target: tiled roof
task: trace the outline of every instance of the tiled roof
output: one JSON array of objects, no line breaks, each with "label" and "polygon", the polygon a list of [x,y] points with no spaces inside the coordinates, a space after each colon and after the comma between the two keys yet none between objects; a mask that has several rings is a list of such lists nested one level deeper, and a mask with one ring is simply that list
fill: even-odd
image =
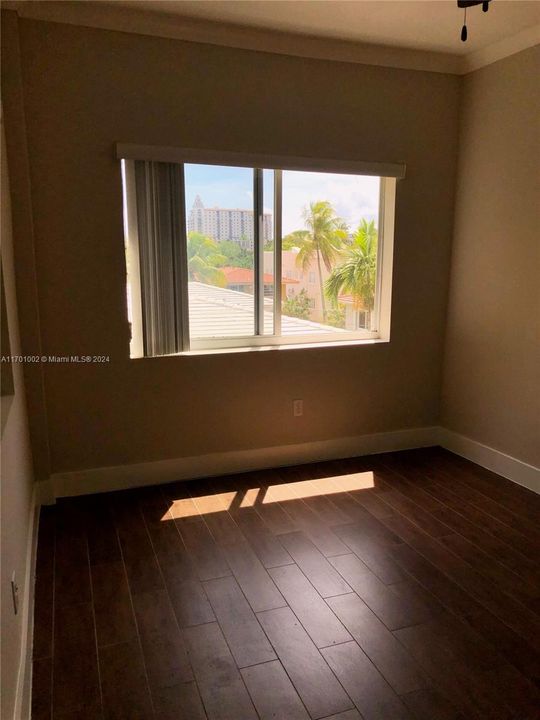
[{"label": "tiled roof", "polygon": [[[228,282],[233,283],[248,284],[253,282],[254,271],[252,269],[235,267],[224,267],[220,269],[226,277]],[[272,274],[264,273],[263,278],[263,282],[266,284],[273,284],[274,278]],[[282,284],[299,284],[298,280],[291,279],[282,277]]]},{"label": "tiled roof", "polygon": [[338,295],[338,300],[343,303],[350,304],[354,304],[358,301],[357,300],[354,296],[350,295]]},{"label": "tiled roof", "polygon": [[[188,282],[190,335],[194,338],[229,337],[248,336],[254,334],[254,296],[249,294],[196,282]],[[299,335],[328,333],[343,333],[345,330],[309,321],[282,315],[282,335]],[[272,318],[272,298],[265,298],[264,328],[271,335],[273,325]]]},{"label": "tiled roof", "polygon": [[363,310],[364,306],[362,300],[355,296],[349,294],[345,295],[339,295],[338,300],[342,303],[356,306],[358,310]]}]

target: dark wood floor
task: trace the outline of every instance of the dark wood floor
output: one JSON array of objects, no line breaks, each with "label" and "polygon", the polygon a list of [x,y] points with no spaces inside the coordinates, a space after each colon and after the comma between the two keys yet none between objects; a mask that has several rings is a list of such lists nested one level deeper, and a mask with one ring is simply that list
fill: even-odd
[{"label": "dark wood floor", "polygon": [[34,650],[33,720],[139,719],[180,720],[302,720],[328,718],[335,720],[445,720],[496,719],[533,720],[540,717],[540,526],[540,497],[439,448],[433,448],[66,500],[42,510],[38,548]]}]

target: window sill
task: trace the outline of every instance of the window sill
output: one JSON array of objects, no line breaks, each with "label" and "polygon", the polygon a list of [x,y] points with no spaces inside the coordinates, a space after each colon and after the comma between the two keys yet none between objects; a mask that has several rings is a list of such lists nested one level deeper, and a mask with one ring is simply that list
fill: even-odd
[{"label": "window sill", "polygon": [[336,341],[274,345],[246,346],[223,348],[201,349],[196,349],[183,352],[176,355],[164,356],[162,357],[187,357],[204,355],[231,354],[253,352],[281,351],[315,349],[324,349],[331,348],[335,349],[380,344],[387,344],[390,340],[378,338],[369,338],[344,341]]}]

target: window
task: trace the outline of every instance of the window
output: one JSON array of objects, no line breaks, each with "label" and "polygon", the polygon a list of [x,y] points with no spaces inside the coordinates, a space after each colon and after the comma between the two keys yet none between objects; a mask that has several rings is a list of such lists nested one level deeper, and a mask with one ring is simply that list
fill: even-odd
[{"label": "window", "polygon": [[[276,168],[253,162],[251,168],[243,155],[240,162],[217,164],[201,150],[201,162],[197,162],[197,151],[155,152],[156,158],[146,159],[153,149],[118,146],[122,167],[128,289],[128,317],[131,327],[131,357],[153,356],[224,348],[383,339],[389,337],[394,202],[396,178],[403,176],[403,166],[358,166],[358,173],[338,162],[336,172],[327,172],[328,161],[313,169],[312,161],[306,160],[306,170],[297,169],[301,161],[290,162],[296,169],[287,169],[288,158]],[[171,161],[163,162],[165,153],[172,155]]]},{"label": "window", "polygon": [[357,313],[357,318],[356,327],[359,329],[369,329],[369,311],[365,310],[358,310]]}]

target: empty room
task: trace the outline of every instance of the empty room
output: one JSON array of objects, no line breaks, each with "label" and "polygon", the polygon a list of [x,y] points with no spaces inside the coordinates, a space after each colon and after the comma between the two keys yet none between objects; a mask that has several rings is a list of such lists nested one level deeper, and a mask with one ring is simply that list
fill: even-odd
[{"label": "empty room", "polygon": [[1,0],[1,720],[540,720],[540,2],[524,0]]}]

